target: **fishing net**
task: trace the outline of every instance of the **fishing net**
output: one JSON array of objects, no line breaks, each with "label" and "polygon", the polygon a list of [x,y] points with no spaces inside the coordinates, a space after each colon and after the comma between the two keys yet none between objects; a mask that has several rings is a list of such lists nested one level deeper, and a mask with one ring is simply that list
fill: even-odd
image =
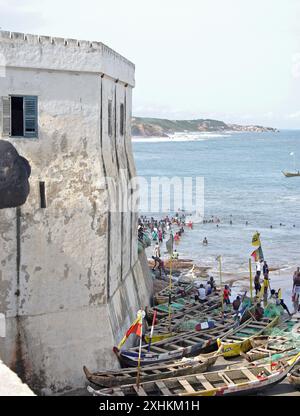
[{"label": "fishing net", "polygon": [[269,304],[265,307],[264,314],[264,316],[270,318],[280,317],[284,312],[284,310],[282,306],[281,305]]}]

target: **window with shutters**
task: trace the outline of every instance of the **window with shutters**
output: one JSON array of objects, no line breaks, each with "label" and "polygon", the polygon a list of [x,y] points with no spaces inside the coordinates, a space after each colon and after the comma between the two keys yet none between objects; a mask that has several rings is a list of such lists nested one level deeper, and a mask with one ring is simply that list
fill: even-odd
[{"label": "window with shutters", "polygon": [[37,116],[38,118],[37,96],[14,96],[2,97],[3,118],[2,116],[3,135],[6,136],[32,138],[38,136],[38,123]]},{"label": "window with shutters", "polygon": [[108,134],[111,138],[112,134],[113,128],[112,122],[113,123],[112,106],[112,100],[109,100],[108,103]]},{"label": "window with shutters", "polygon": [[120,105],[120,135],[123,136],[124,134],[124,121],[125,117],[124,110],[124,105],[122,102]]}]

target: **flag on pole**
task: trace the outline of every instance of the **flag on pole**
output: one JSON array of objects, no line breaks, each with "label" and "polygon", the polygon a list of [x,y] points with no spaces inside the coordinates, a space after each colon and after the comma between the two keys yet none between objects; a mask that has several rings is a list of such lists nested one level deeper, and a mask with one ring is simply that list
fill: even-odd
[{"label": "flag on pole", "polygon": [[125,335],[119,344],[118,349],[120,349],[124,344],[129,336],[133,333],[134,333],[139,337],[143,336],[142,335],[142,323],[144,316],[145,318],[145,313],[143,310],[139,310],[137,313],[137,317],[136,319],[127,331]]},{"label": "flag on pole", "polygon": [[169,240],[166,242],[166,246],[167,250],[171,257],[173,255],[173,251],[174,239],[173,235],[171,232]]},{"label": "flag on pole", "polygon": [[257,231],[253,236],[252,241],[252,246],[254,246],[257,248],[252,252],[251,256],[254,260],[255,262],[259,261],[263,261],[264,259],[263,253],[261,245],[260,235]]}]

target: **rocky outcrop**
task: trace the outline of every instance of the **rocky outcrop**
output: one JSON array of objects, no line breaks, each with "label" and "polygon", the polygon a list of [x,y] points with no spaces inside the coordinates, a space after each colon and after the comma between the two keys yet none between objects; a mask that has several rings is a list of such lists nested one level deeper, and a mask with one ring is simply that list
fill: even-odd
[{"label": "rocky outcrop", "polygon": [[274,128],[255,125],[244,126],[235,124],[227,124],[222,121],[207,119],[185,120],[174,120],[150,118],[133,117],[132,122],[132,136],[147,137],[167,137],[177,132],[184,132],[188,133],[193,132],[222,132],[239,131],[262,132],[277,132],[278,130]]},{"label": "rocky outcrop", "polygon": [[28,161],[20,155],[12,144],[4,140],[0,140],[0,209],[17,207],[23,205],[26,201],[30,191],[28,179],[31,173],[31,168]]}]

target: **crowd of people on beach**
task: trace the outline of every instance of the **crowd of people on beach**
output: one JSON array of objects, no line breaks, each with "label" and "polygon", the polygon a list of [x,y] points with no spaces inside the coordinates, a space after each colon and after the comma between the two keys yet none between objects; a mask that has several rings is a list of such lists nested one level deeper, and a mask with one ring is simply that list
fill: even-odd
[{"label": "crowd of people on beach", "polygon": [[[138,238],[143,239],[144,232],[149,235],[154,244],[152,259],[154,263],[152,270],[157,271],[160,278],[162,277],[162,273],[166,274],[165,265],[162,256],[162,244],[173,235],[174,242],[177,246],[185,231],[186,227],[193,229],[193,222],[187,221],[185,212],[178,212],[173,216],[167,215],[160,219],[157,219],[143,215],[138,218]],[[264,310],[261,304],[261,298],[265,306],[268,304],[281,305],[287,312],[290,316],[292,315],[282,297],[281,290],[276,290],[270,286],[269,267],[266,261],[256,261],[256,272],[254,278],[254,286],[256,302],[256,308],[253,315],[259,320],[263,315]],[[209,294],[216,289],[216,283],[211,275],[206,283],[201,283],[196,287],[195,300],[200,302],[204,302]],[[295,313],[300,310],[299,300],[300,296],[300,268],[298,267],[293,276],[293,282],[292,299]],[[224,305],[231,305],[231,290],[228,284],[223,287],[223,301]],[[237,296],[232,303],[233,310],[238,312],[242,302],[241,296]],[[203,223],[215,223],[218,225],[221,220],[217,217],[213,216],[208,220],[203,220]],[[178,251],[173,249],[172,259],[179,260],[179,255]],[[207,236],[203,240],[203,246],[208,245]],[[232,225],[232,218],[230,222]]]},{"label": "crowd of people on beach", "polygon": [[[175,245],[178,245],[185,231],[185,226],[192,230],[193,226],[192,220],[186,221],[186,213],[183,211],[179,211],[173,216],[166,216],[160,219],[156,219],[153,217],[148,218],[147,216],[143,215],[138,218],[138,238],[142,241],[144,233],[147,233],[155,244],[152,257],[154,261],[153,271],[158,270],[161,278],[162,272],[165,273],[164,261],[162,259],[161,246],[172,234]],[[179,253],[175,248],[172,255],[172,259],[179,259]]]}]

